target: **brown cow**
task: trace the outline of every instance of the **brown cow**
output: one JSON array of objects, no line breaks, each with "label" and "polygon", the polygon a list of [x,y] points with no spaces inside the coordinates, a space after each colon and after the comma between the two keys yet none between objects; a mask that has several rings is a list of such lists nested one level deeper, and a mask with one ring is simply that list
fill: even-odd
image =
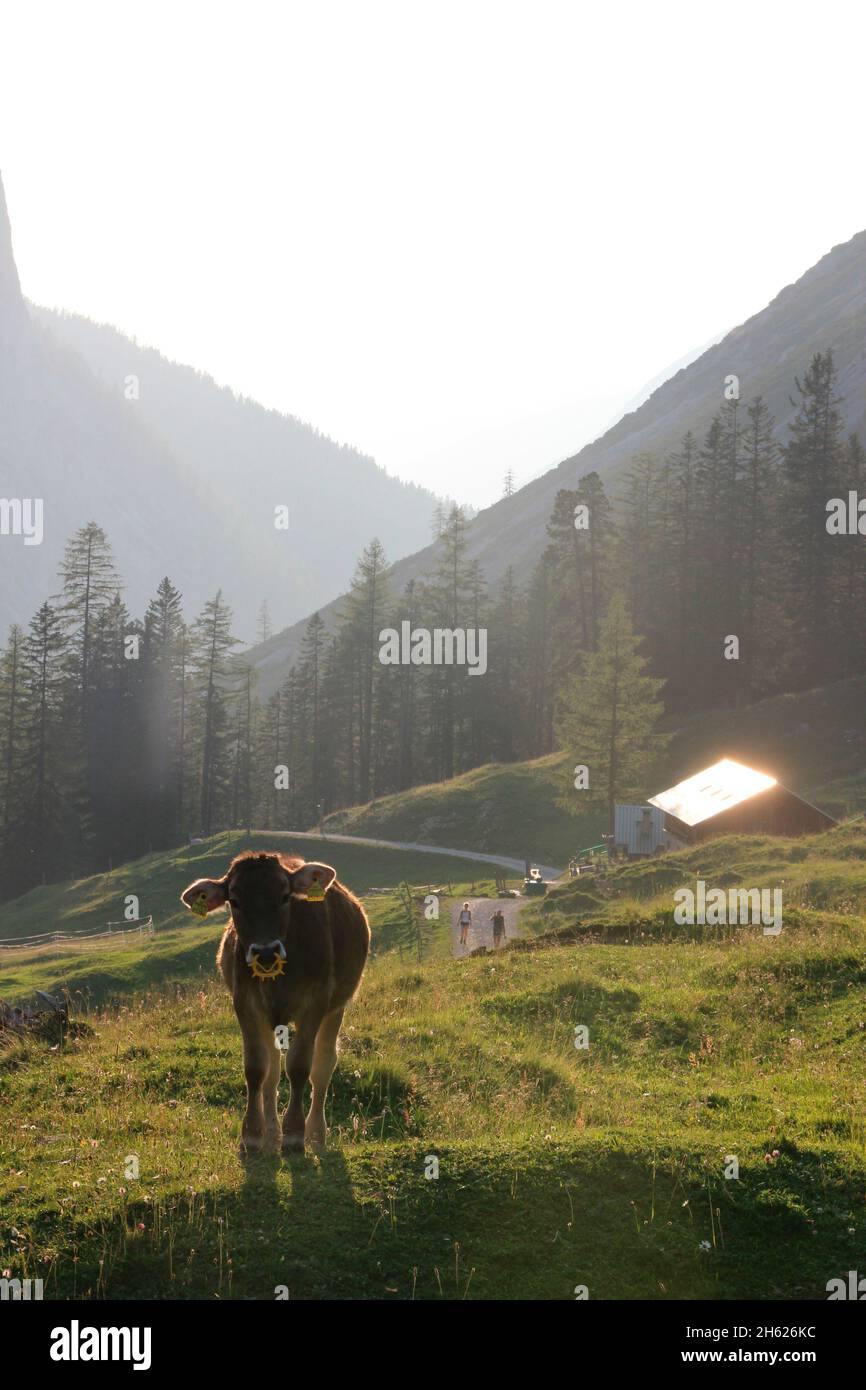
[{"label": "brown cow", "polygon": [[[361,904],[336,878],[336,871],[327,865],[269,853],[245,852],[234,859],[222,880],[200,879],[183,891],[182,902],[203,916],[228,901],[232,914],[221,941],[216,960],[231,994],[243,1037],[247,1103],[242,1130],[242,1149],[252,1150],[281,1141],[277,1099],[282,1057],[275,1040],[275,1028],[293,1023],[296,1030],[287,1054],[286,1069],[290,1084],[290,1100],[282,1120],[282,1146],[285,1151],[303,1152],[305,1139],[316,1146],[324,1144],[327,1133],[324,1114],[326,1094],[336,1061],[338,1035],[345,1007],[358,989],[369,949],[370,928]],[[308,1079],[312,1082],[311,1102],[305,1125],[303,1109],[304,1088]]]}]

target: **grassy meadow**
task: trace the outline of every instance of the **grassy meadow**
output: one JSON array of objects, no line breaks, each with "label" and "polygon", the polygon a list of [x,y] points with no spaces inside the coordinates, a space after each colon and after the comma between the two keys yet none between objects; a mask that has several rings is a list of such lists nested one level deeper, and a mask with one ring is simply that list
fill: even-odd
[{"label": "grassy meadow", "polygon": [[[571,882],[523,911],[524,941],[493,956],[450,959],[448,910],[421,964],[381,943],[347,1019],[329,1110],[331,1139],[323,1157],[238,1157],[243,1088],[240,1036],[229,1001],[213,974],[214,926],[173,929],[189,940],[189,954],[160,954],[162,978],[118,960],[100,966],[113,986],[67,1035],[14,1043],[0,1068],[0,1264],[45,1281],[46,1297],[273,1299],[277,1288],[298,1299],[571,1299],[582,1285],[593,1299],[823,1299],[827,1280],[866,1260],[866,828],[847,826],[807,841],[725,840],[661,860],[624,866],[603,883]],[[672,886],[692,883],[699,870],[709,883],[785,884],[785,926],[777,939],[747,927],[689,932],[669,922]],[[127,866],[117,883],[37,890],[79,900],[70,921],[141,884],[142,911],[172,902],[187,880],[224,862],[220,847],[210,844],[171,860]],[[350,887],[364,889],[375,927],[388,867],[346,863],[331,854]],[[574,1047],[577,1026],[589,1028],[589,1048]],[[725,1178],[734,1157],[740,1177]]]},{"label": "grassy meadow", "polygon": [[276,831],[246,835],[235,831],[177,851],[160,852],[76,882],[47,885],[0,906],[0,939],[31,938],[48,931],[103,930],[107,922],[123,923],[125,898],[131,893],[139,898],[139,918],[154,917],[156,935],[121,945],[105,940],[74,946],[66,944],[26,952],[0,951],[0,998],[16,1001],[34,989],[67,990],[81,1008],[123,997],[136,990],[165,991],[212,978],[215,953],[226,917],[219,912],[203,923],[180,903],[180,892],[195,878],[221,876],[233,856],[245,849],[275,849],[334,864],[342,881],[363,898],[374,933],[374,950],[389,949],[400,936],[396,887],[404,880],[417,892],[493,892],[492,865],[460,858],[311,839],[297,841]]}]

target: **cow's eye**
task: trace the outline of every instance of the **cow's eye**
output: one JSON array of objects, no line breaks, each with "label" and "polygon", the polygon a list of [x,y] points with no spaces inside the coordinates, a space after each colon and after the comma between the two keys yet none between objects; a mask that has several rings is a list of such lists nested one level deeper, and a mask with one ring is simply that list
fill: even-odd
[{"label": "cow's eye", "polygon": [[231,907],[236,910],[239,909],[239,905],[238,901],[234,898],[230,898],[229,901]]},{"label": "cow's eye", "polygon": [[282,900],[282,904],[285,905],[290,902],[290,894],[287,890],[283,895]]}]

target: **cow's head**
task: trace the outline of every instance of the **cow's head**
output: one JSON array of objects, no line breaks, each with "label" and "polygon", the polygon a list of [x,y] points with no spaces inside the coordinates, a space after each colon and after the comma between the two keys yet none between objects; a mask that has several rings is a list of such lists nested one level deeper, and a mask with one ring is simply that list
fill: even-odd
[{"label": "cow's head", "polygon": [[322,900],[337,876],[331,866],[316,862],[283,861],[277,853],[245,853],[234,860],[222,880],[201,879],[189,885],[180,897],[186,906],[203,916],[228,902],[235,929],[242,944],[247,950],[254,945],[263,946],[284,940],[289,926],[293,899]]}]

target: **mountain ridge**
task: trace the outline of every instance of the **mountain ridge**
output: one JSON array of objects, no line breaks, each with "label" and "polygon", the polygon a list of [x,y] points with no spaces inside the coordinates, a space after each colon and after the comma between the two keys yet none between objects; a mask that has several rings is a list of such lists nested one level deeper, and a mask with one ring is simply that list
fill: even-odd
[{"label": "mountain ridge", "polygon": [[[520,580],[525,580],[544,548],[546,523],[558,489],[574,488],[584,474],[596,470],[611,492],[633,456],[644,451],[662,453],[677,447],[688,429],[701,438],[722,401],[726,376],[737,374],[744,402],[761,393],[776,417],[776,436],[782,437],[796,410],[790,399],[795,377],[803,373],[815,351],[835,350],[844,424],[849,432],[866,432],[866,229],[832,248],[797,280],[781,289],[771,301],[662,383],[634,410],[626,413],[602,435],[505,498],[480,511],[467,529],[467,559],[478,561],[488,581],[495,582],[511,564]],[[276,635],[249,654],[260,671],[264,692],[272,690],[296,658],[304,626],[303,621]],[[429,545],[392,565],[391,579],[398,593],[408,580],[418,578],[432,566],[434,547]],[[319,610],[329,625],[334,622],[343,596]]]},{"label": "mountain ridge", "polygon": [[[25,623],[58,586],[57,571],[65,543],[76,528],[96,519],[109,537],[132,612],[140,615],[166,573],[183,592],[189,618],[220,588],[234,612],[238,636],[251,641],[261,601],[267,600],[274,626],[284,626],[348,585],[358,553],[376,528],[385,532],[393,554],[414,550],[428,536],[435,494],[394,477],[352,446],[335,442],[310,425],[241,396],[191,366],[176,363],[109,326],[29,304],[20,288],[5,197],[0,184],[0,493],[8,497],[42,497],[46,530],[42,545],[24,547],[20,537],[4,537],[0,552],[0,576],[5,620]],[[275,528],[276,507],[289,507],[289,531]]]}]

